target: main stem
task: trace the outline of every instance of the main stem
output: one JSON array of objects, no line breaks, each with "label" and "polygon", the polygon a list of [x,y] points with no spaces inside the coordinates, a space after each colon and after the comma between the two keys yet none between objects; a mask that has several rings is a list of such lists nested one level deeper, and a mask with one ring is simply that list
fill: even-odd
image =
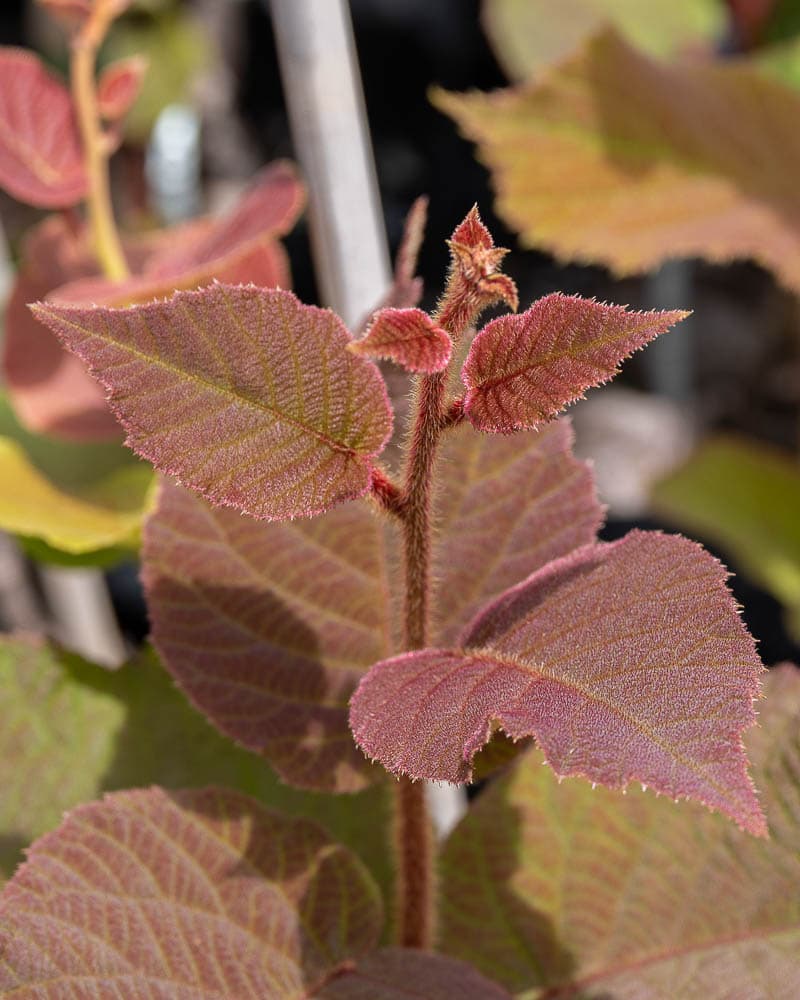
[{"label": "main stem", "polygon": [[83,143],[84,161],[88,179],[87,205],[94,249],[104,274],[113,281],[120,281],[126,278],[129,274],[113,215],[108,167],[109,152],[105,137],[100,126],[96,95],[95,70],[97,51],[113,17],[109,4],[98,0],[91,17],[72,42],[71,65],[71,81],[73,98]]}]

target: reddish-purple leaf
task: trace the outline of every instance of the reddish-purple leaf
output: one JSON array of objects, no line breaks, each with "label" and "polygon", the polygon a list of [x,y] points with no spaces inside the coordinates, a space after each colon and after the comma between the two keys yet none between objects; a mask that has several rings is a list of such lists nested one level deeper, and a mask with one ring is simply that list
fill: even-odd
[{"label": "reddish-purple leaf", "polygon": [[511,1000],[510,996],[503,988],[485,978],[470,965],[436,954],[408,949],[388,948],[374,953],[355,964],[353,968],[331,977],[329,982],[313,994],[314,1000],[413,1000]]},{"label": "reddish-purple leaf", "polygon": [[330,842],[316,824],[271,813],[244,795],[218,790],[171,792],[155,789],[116,793],[70,812],[59,828],[35,842],[25,863],[0,895],[0,993],[54,1000],[68,996],[100,999],[122,995],[128,1000],[236,1000],[307,996],[340,965],[356,960],[373,949],[381,930],[381,907],[376,887],[359,861],[345,849]]},{"label": "reddish-purple leaf", "polygon": [[381,776],[355,747],[347,723],[347,704],[353,689],[370,664],[392,652],[384,524],[365,503],[344,504],[321,517],[274,524],[239,516],[236,512],[208,506],[200,497],[166,482],[144,530],[143,575],[154,642],[167,668],[193,703],[218,729],[248,748],[265,755],[288,783],[328,791],[354,791]]},{"label": "reddish-purple leaf", "polygon": [[440,944],[447,953],[466,958],[519,996],[549,998],[692,998],[696,1000],[792,999],[800,994],[800,671],[788,665],[768,671],[758,725],[747,733],[746,742],[769,825],[770,839],[756,839],[690,802],[679,807],[631,786],[626,796],[575,781],[558,786],[537,751],[531,753],[481,795],[443,849]]},{"label": "reddish-purple leaf", "polygon": [[428,314],[418,308],[384,308],[374,316],[363,339],[351,342],[350,348],[354,353],[370,357],[392,360],[410,372],[419,373],[435,373],[447,367],[452,353],[452,342],[447,332],[437,326]]},{"label": "reddish-purple leaf", "polygon": [[615,375],[622,360],[686,316],[686,312],[632,312],[621,306],[611,306],[556,292],[538,300],[524,313],[514,316],[502,316],[488,323],[475,337],[461,374],[466,389],[465,414],[478,430],[506,433],[515,430],[535,427],[554,416],[569,403],[581,397],[587,388],[601,384]]},{"label": "reddish-purple leaf", "polygon": [[765,834],[765,823],[747,773],[741,733],[754,722],[753,699],[758,695],[761,664],[725,583],[725,569],[698,545],[678,536],[633,532],[617,543],[590,545],[543,568],[488,606],[465,632],[458,647],[405,654],[372,667],[351,702],[351,726],[362,749],[393,772],[419,778],[464,782],[471,777],[471,760],[498,724],[514,739],[533,735],[558,775],[581,775],[610,787],[623,787],[635,779],[675,798],[691,797],[728,815],[753,834]]},{"label": "reddish-purple leaf", "polygon": [[138,97],[147,68],[148,62],[144,57],[136,55],[119,60],[106,67],[100,76],[97,86],[97,97],[98,109],[103,118],[112,122],[118,121],[126,115]]},{"label": "reddish-purple leaf", "polygon": [[313,515],[368,491],[372,458],[381,451],[391,431],[392,416],[383,382],[373,364],[347,351],[350,336],[339,318],[328,310],[302,305],[291,292],[252,287],[215,285],[201,291],[176,293],[170,300],[127,309],[81,308],[47,304],[33,310],[83,359],[108,390],[110,403],[127,430],[127,444],[157,467],[219,503],[268,520]]},{"label": "reddish-purple leaf", "polygon": [[31,314],[27,304],[43,298],[57,286],[80,276],[96,273],[96,266],[88,250],[84,232],[73,233],[62,216],[51,216],[30,232],[24,241],[21,266],[6,310],[2,362],[6,387],[20,421],[29,429],[71,440],[106,440],[120,437],[121,428],[107,406],[102,388],[88,373],[78,357],[64,349],[52,332]]},{"label": "reddish-purple leaf", "polygon": [[50,74],[34,54],[20,49],[4,48],[0,50],[0,185],[16,198],[41,208],[65,207],[74,204],[84,197],[87,187],[80,137],[69,93],[62,83]]},{"label": "reddish-purple leaf", "polygon": [[434,542],[435,616],[433,642],[437,645],[452,644],[482,605],[547,563],[593,541],[604,514],[596,496],[590,467],[571,455],[572,432],[567,418],[546,424],[537,432],[501,438],[475,434],[471,427],[463,426],[449,432],[442,449],[441,488],[437,493],[435,515],[440,528]]}]

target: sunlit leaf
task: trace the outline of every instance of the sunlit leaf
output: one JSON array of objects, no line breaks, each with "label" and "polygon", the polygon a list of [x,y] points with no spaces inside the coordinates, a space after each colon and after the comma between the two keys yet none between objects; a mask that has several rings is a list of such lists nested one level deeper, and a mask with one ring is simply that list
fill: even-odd
[{"label": "sunlit leaf", "polygon": [[65,811],[108,791],[155,784],[173,788],[219,784],[251,795],[272,809],[317,820],[338,840],[350,846],[366,863],[383,888],[391,882],[385,842],[390,810],[382,786],[348,797],[303,793],[282,784],[262,759],[236,746],[220,735],[189,704],[151,652],[113,672],[32,639],[0,639],[0,713],[4,719],[0,739],[0,877],[9,876],[22,858],[21,849],[59,823]]},{"label": "sunlit leaf", "polygon": [[134,56],[117,61],[106,67],[100,75],[97,85],[97,97],[98,109],[102,117],[109,121],[116,122],[125,116],[137,98],[147,69],[147,60],[140,56]]},{"label": "sunlit leaf", "polygon": [[800,694],[800,671],[787,665],[769,673],[758,726],[747,734],[748,749],[770,829],[770,840],[756,840],[689,802],[677,806],[632,787],[626,796],[575,781],[558,785],[535,751],[481,796],[443,849],[441,947],[448,953],[466,958],[521,997],[676,997],[709,1000],[738,997],[790,998],[800,994]]},{"label": "sunlit leaf", "polygon": [[557,775],[581,775],[610,787],[623,787],[635,779],[675,798],[691,797],[728,815],[752,833],[764,834],[764,821],[747,774],[740,733],[754,723],[753,699],[758,695],[760,663],[725,583],[725,569],[698,545],[680,537],[634,531],[617,543],[589,545],[547,566],[501,596],[476,618],[454,649],[429,649],[377,663],[362,681],[351,702],[351,726],[361,748],[391,771],[415,777],[463,783],[471,778],[471,759],[499,724],[513,739],[534,735]]},{"label": "sunlit leaf", "polygon": [[447,332],[437,326],[428,314],[417,308],[384,308],[374,316],[363,338],[352,342],[350,348],[354,353],[370,357],[391,360],[412,373],[431,373],[442,371],[449,363],[452,351],[452,342]]},{"label": "sunlit leaf", "polygon": [[77,203],[84,197],[87,187],[80,137],[70,95],[64,85],[47,71],[37,56],[23,49],[1,48],[0,53],[0,185],[15,198],[42,208],[64,207]]},{"label": "sunlit leaf", "polygon": [[379,769],[371,769],[353,742],[347,723],[347,703],[355,684],[370,664],[392,652],[384,524],[364,503],[344,505],[319,518],[273,524],[242,517],[235,512],[211,507],[189,491],[164,483],[157,507],[147,523],[143,553],[144,579],[155,644],[180,687],[217,727],[241,744],[266,756],[286,780],[298,786],[350,792],[381,776]]},{"label": "sunlit leaf", "polygon": [[538,300],[523,314],[502,316],[487,324],[474,339],[462,371],[462,379],[467,390],[464,402],[465,414],[478,430],[504,432],[535,427],[554,416],[569,403],[581,397],[586,389],[606,381],[615,375],[622,360],[688,315],[684,312],[632,312],[621,306],[606,305],[578,297],[555,293]]},{"label": "sunlit leaf", "polygon": [[483,23],[498,59],[510,77],[522,79],[568,55],[598,29],[611,24],[633,45],[653,56],[664,57],[679,53],[682,49],[713,48],[723,36],[726,26],[725,10],[720,0],[629,0],[483,0]]},{"label": "sunlit leaf", "polygon": [[58,998],[73,993],[78,982],[82,996],[100,997],[115,993],[130,998],[173,1000],[310,996],[340,966],[373,950],[383,918],[377,891],[363,866],[345,849],[330,842],[316,824],[270,812],[245,795],[219,789],[173,792],[155,788],[109,794],[100,802],[77,807],[53,833],[38,840],[0,898],[0,991],[26,998]]},{"label": "sunlit leaf", "polygon": [[82,555],[111,547],[133,548],[137,545],[142,518],[148,506],[153,477],[151,468],[117,445],[68,443],[25,432],[14,419],[7,404],[0,397],[0,482],[7,484],[0,492],[0,529],[40,540],[65,554]]},{"label": "sunlit leaf", "polygon": [[440,465],[441,487],[435,500],[435,515],[439,530],[434,542],[434,643],[445,645],[456,642],[462,630],[485,603],[551,561],[593,541],[602,518],[590,468],[571,455],[572,433],[567,419],[546,424],[537,432],[506,437],[478,435],[466,425],[448,433],[443,445]]},{"label": "sunlit leaf", "polygon": [[372,364],[345,350],[351,338],[338,317],[330,311],[303,305],[288,291],[216,285],[202,291],[177,293],[170,300],[122,310],[39,305],[34,310],[89,365],[108,390],[110,402],[125,427],[129,445],[161,469],[217,502],[266,519],[312,516],[368,490],[372,457],[381,451],[391,431],[391,412],[382,379]]},{"label": "sunlit leaf", "polygon": [[789,609],[793,627],[800,635],[800,468],[795,456],[752,442],[731,437],[720,437],[707,440],[688,462],[655,487],[653,499],[656,509],[673,523],[722,546],[750,577],[770,591]]},{"label": "sunlit leaf", "polygon": [[774,271],[780,281],[794,290],[800,290],[800,210],[795,164],[800,162],[800,141],[795,124],[800,116],[800,96],[744,64],[691,63],[669,66],[647,60],[612,32],[604,32],[553,71],[518,88],[487,94],[452,95],[437,90],[433,103],[455,118],[464,135],[478,143],[478,156],[492,171],[499,215],[520,234],[523,244],[551,251],[558,259],[605,264],[619,275],[649,270],[670,257],[701,256],[717,263],[747,257]]}]

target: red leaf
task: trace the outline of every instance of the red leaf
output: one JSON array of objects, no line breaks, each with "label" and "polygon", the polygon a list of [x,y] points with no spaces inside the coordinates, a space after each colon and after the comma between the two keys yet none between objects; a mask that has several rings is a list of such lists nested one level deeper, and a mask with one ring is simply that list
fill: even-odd
[{"label": "red leaf", "polygon": [[306,996],[338,966],[373,950],[383,922],[377,890],[360,862],[345,849],[329,842],[316,824],[271,813],[244,795],[218,790],[168,792],[155,788],[107,795],[103,801],[74,809],[57,830],[36,841],[23,865],[0,896],[0,993],[54,999],[69,996],[148,998],[155,1000],[218,1000]]},{"label": "red leaf", "polygon": [[390,653],[388,582],[382,522],[363,502],[344,505],[319,518],[273,524],[242,517],[235,512],[210,506],[190,492],[165,482],[160,489],[157,506],[145,525],[142,557],[144,582],[154,642],[167,668],[196,707],[221,731],[246,747],[267,757],[287,783],[329,791],[353,791],[380,777],[354,745],[347,723],[347,705],[352,689],[371,663]]},{"label": "red leaf", "polygon": [[431,373],[442,371],[448,365],[452,351],[452,342],[447,332],[437,326],[428,314],[417,308],[384,308],[375,315],[363,338],[351,343],[350,348],[354,353],[375,358],[390,359],[412,373]]},{"label": "red leaf", "polygon": [[339,502],[360,496],[369,489],[372,458],[380,452],[391,432],[392,416],[384,385],[374,365],[346,351],[350,338],[340,319],[331,311],[303,305],[288,291],[216,285],[197,292],[178,292],[168,301],[120,310],[40,304],[32,309],[81,357],[107,388],[110,403],[127,431],[127,444],[161,470],[178,478],[216,503],[271,520],[318,514]]},{"label": "red leaf", "polygon": [[0,185],[16,198],[41,208],[63,207],[77,203],[85,196],[87,185],[79,133],[73,110],[70,94],[60,81],[47,72],[39,59],[31,53],[20,49],[4,48],[0,50]]},{"label": "red leaf", "polygon": [[465,410],[467,417],[479,430],[506,433],[517,429],[532,428],[556,415],[563,407],[581,397],[586,389],[609,380],[618,372],[618,363],[689,314],[685,312],[632,312],[621,306],[611,306],[556,292],[538,300],[524,313],[514,316],[502,316],[488,323],[475,337],[462,371],[462,379],[466,387]]},{"label": "red leaf", "polygon": [[100,76],[97,86],[97,100],[99,113],[106,121],[115,122],[123,118],[133,105],[139,94],[148,64],[147,59],[141,56],[132,56],[117,61],[106,67]]},{"label": "red leaf", "polygon": [[24,242],[21,265],[6,311],[2,366],[8,392],[20,421],[29,429],[69,440],[96,441],[120,438],[121,428],[108,408],[102,388],[88,373],[78,357],[64,349],[52,332],[32,315],[28,303],[44,298],[53,288],[80,275],[96,273],[96,266],[87,248],[84,233],[73,234],[61,216],[51,216],[29,233]]},{"label": "red leaf", "polygon": [[759,659],[725,583],[725,569],[698,545],[676,536],[633,532],[617,543],[589,545],[537,572],[490,604],[461,638],[460,648],[409,653],[375,665],[361,683],[351,702],[351,726],[362,749],[393,772],[431,780],[469,781],[473,754],[486,743],[496,722],[514,739],[534,735],[557,775],[581,775],[610,787],[623,787],[635,779],[675,798],[691,797],[728,815],[753,834],[765,834],[765,823],[746,771],[740,733],[754,722],[753,700],[758,694]]},{"label": "red leaf", "polygon": [[454,644],[465,626],[486,602],[548,563],[594,540],[604,512],[596,497],[590,466],[574,458],[571,452],[573,435],[567,417],[543,426],[540,431],[500,438],[476,434],[468,425],[449,432],[442,446],[441,485],[436,497],[435,518],[441,526],[434,541],[435,620],[434,644]]},{"label": "red leaf", "polygon": [[355,964],[353,969],[331,978],[330,982],[313,994],[315,1000],[413,1000],[511,1000],[510,996],[503,988],[485,978],[468,964],[436,954],[408,949],[392,948],[378,951]]}]

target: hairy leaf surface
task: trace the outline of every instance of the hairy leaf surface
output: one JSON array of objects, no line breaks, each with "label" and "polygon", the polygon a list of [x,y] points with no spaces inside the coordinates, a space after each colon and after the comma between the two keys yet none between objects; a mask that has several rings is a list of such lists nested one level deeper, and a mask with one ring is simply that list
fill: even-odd
[{"label": "hairy leaf surface", "polygon": [[55,208],[73,205],[84,197],[87,187],[79,132],[68,89],[46,70],[37,56],[23,49],[1,48],[0,53],[0,185],[15,198],[42,208]]},{"label": "hairy leaf surface", "polygon": [[429,649],[377,663],[362,681],[351,702],[351,726],[361,748],[391,771],[425,779],[465,782],[471,778],[471,760],[498,724],[514,739],[534,735],[557,775],[581,775],[610,787],[623,787],[635,779],[675,798],[691,797],[732,817],[750,833],[765,834],[764,820],[747,773],[740,733],[755,722],[753,707],[761,665],[726,585],[724,567],[697,545],[680,537],[634,531],[617,543],[589,545],[543,568],[490,604],[469,626],[455,649]]},{"label": "hairy leaf surface", "polygon": [[384,308],[374,316],[364,337],[351,343],[351,351],[369,357],[392,360],[410,372],[421,373],[431,373],[442,371],[449,363],[452,351],[452,342],[447,332],[436,325],[428,314],[417,308]]},{"label": "hairy leaf surface", "polygon": [[670,257],[701,256],[717,263],[747,257],[772,270],[789,289],[800,290],[800,203],[793,164],[800,162],[800,138],[794,125],[800,115],[800,96],[746,65],[683,64],[672,67],[648,60],[611,32],[605,32],[556,69],[522,87],[490,94],[455,95],[437,92],[433,102],[455,119],[466,136],[478,143],[480,159],[491,169],[497,194],[497,211],[528,246],[542,247],[563,260],[601,263],[620,275],[649,270]]},{"label": "hairy leaf surface", "polygon": [[474,339],[462,371],[462,379],[467,389],[464,404],[466,416],[478,430],[508,433],[513,430],[533,428],[556,415],[563,407],[581,397],[586,389],[606,381],[615,375],[622,360],[688,315],[684,312],[631,312],[625,307],[602,304],[579,297],[555,293],[538,300],[523,314],[502,316],[487,324]]},{"label": "hairy leaf surface", "polygon": [[678,527],[683,527],[723,547],[752,578],[776,596],[787,608],[795,635],[800,633],[800,473],[795,456],[735,437],[718,437],[707,440],[688,462],[656,486],[653,498],[655,508]]},{"label": "hairy leaf surface", "polygon": [[137,999],[184,1000],[307,996],[340,965],[374,949],[381,927],[381,906],[376,889],[364,867],[345,849],[330,842],[315,824],[269,812],[245,795],[217,789],[175,792],[154,788],[107,795],[102,802],[81,806],[68,815],[57,830],[34,843],[24,864],[0,896],[0,990],[25,998],[63,998],[79,984],[82,997],[108,997],[110,992]]},{"label": "hairy leaf surface", "polygon": [[83,557],[111,547],[133,548],[137,546],[142,519],[149,505],[153,478],[152,469],[118,445],[63,442],[28,433],[16,421],[6,401],[0,396],[0,481],[7,486],[0,491],[0,529],[31,539],[38,539],[62,553]]},{"label": "hairy leaf surface", "polygon": [[127,430],[127,443],[163,471],[178,478],[213,501],[261,518],[278,519],[317,514],[340,502],[360,496],[369,489],[371,459],[381,451],[391,431],[391,412],[382,379],[372,364],[346,351],[350,338],[340,319],[333,312],[303,305],[288,291],[216,285],[202,291],[177,293],[170,300],[124,310],[38,305],[34,311],[85,361],[108,389],[111,404]]},{"label": "hairy leaf surface", "polygon": [[100,75],[97,85],[97,97],[98,109],[102,117],[109,121],[116,122],[125,116],[138,97],[147,68],[147,60],[141,57],[133,56],[128,58],[119,60],[107,66]]},{"label": "hairy leaf surface", "polygon": [[151,618],[153,640],[169,670],[195,705],[224,733],[250,749],[265,755],[285,780],[299,786],[349,792],[380,776],[354,745],[347,723],[347,703],[353,688],[369,665],[391,652],[389,599],[383,523],[362,503],[344,505],[319,518],[274,524],[241,517],[236,512],[212,507],[193,494],[167,482],[161,487],[158,506],[146,525],[143,550],[144,580]]},{"label": "hairy leaf surface", "polygon": [[302,793],[283,784],[263,761],[217,733],[187,702],[151,651],[113,672],[37,640],[8,637],[0,640],[0,713],[3,719],[0,744],[0,878],[11,875],[21,858],[21,849],[59,823],[64,812],[107,791],[158,784],[170,788],[194,787],[215,783],[252,795],[268,807],[319,821],[337,840],[349,846],[365,861],[380,885],[386,889],[391,879],[385,847],[389,811],[385,788],[376,787],[355,796],[341,797]]},{"label": "hairy leaf surface", "polygon": [[435,518],[439,528],[433,547],[436,618],[432,637],[437,645],[455,644],[464,627],[485,603],[551,561],[593,541],[604,514],[597,499],[590,467],[571,456],[572,432],[567,418],[543,425],[539,431],[502,438],[478,435],[466,425],[449,432],[443,443],[440,465],[441,487],[435,500]]},{"label": "hairy leaf surface", "polygon": [[687,48],[696,49],[701,45],[715,47],[726,28],[723,5],[716,0],[649,0],[645,5],[639,0],[485,0],[483,7],[483,23],[498,59],[510,77],[522,79],[567,56],[593,33],[610,23],[634,46],[655,57],[667,57]]},{"label": "hairy leaf surface", "polygon": [[691,803],[674,804],[631,788],[626,796],[577,782],[557,784],[538,751],[527,754],[509,774],[484,792],[443,849],[441,947],[448,953],[467,958],[521,997],[679,997],[686,1000],[725,1000],[732,997],[792,998],[800,993],[800,781],[800,670],[786,665],[769,673],[758,726],[747,734],[748,749],[770,829],[770,840],[756,840]]}]

